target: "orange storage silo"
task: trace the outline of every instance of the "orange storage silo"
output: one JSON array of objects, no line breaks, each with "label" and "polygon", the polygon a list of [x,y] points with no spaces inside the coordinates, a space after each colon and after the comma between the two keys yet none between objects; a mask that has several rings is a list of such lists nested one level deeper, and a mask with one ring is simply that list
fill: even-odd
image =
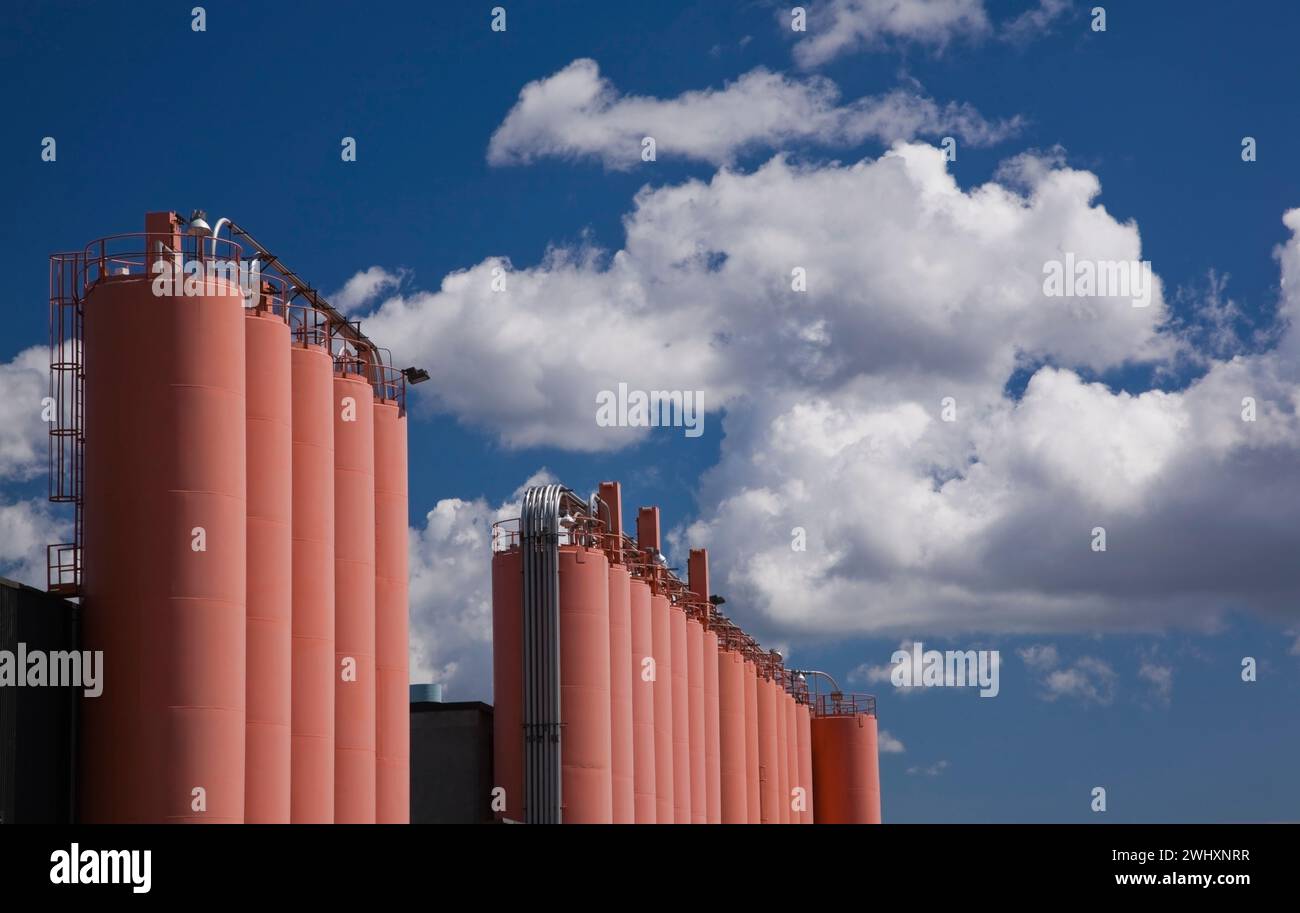
[{"label": "orange storage silo", "polygon": [[523,647],[523,571],[522,552],[518,541],[500,543],[501,547],[492,556],[493,627],[493,741],[494,767],[493,788],[503,790],[504,807],[494,808],[497,819],[521,822],[525,820],[524,796]]},{"label": "orange storage silo", "polygon": [[357,365],[345,363],[346,373],[335,373],[333,384],[335,471],[335,766],[334,807],[336,823],[374,823],[376,813],[375,556],[374,400],[370,384],[364,375],[355,372]]},{"label": "orange storage silo", "polygon": [[761,822],[765,824],[779,824],[781,803],[779,772],[779,737],[777,707],[777,692],[775,684],[765,672],[760,671],[758,682],[758,719],[760,799]]},{"label": "orange storage silo", "polygon": [[691,820],[691,806],[690,727],[688,671],[689,667],[687,625],[683,608],[678,605],[669,605],[672,663],[672,688],[673,797],[674,821],[679,824],[689,824]]},{"label": "orange storage silo", "polygon": [[720,750],[720,807],[721,822],[725,824],[748,824],[748,785],[746,777],[746,720],[745,705],[746,681],[744,660],[739,652],[729,649],[721,649],[718,655]]},{"label": "orange storage silo", "polygon": [[690,821],[694,824],[705,824],[707,819],[705,741],[703,631],[701,623],[693,617],[686,620],[686,632],[688,663],[687,676],[689,727],[688,738],[690,773]]},{"label": "orange storage silo", "polygon": [[747,816],[750,824],[761,824],[761,762],[760,741],[758,725],[759,715],[758,684],[757,667],[752,659],[744,658],[745,693],[745,720]]},{"label": "orange storage silo", "polygon": [[797,746],[798,756],[798,785],[804,789],[804,809],[800,815],[800,824],[814,824],[814,792],[813,788],[811,742],[809,706],[801,701],[796,707]]},{"label": "orange storage silo", "polygon": [[[237,287],[218,281],[213,293],[181,298],[153,295],[150,275],[101,276],[84,297],[85,433],[82,648],[103,651],[109,666],[101,696],[83,699],[82,768],[83,821],[91,822],[243,822],[244,813],[246,578],[245,308]],[[180,250],[179,224],[173,213],[148,216],[149,239],[138,239],[147,251],[155,240]]]},{"label": "orange storage silo", "polygon": [[[599,484],[599,496],[608,509],[605,531],[605,550],[610,557],[609,580],[610,584],[609,607],[611,687],[611,752],[614,823],[636,823],[636,771],[634,689],[639,664],[633,661],[633,647],[630,562],[635,556],[632,551],[624,549],[620,483],[607,481]],[[648,796],[652,801],[652,786]],[[649,594],[646,590],[647,610]]]},{"label": "orange storage silo", "polygon": [[786,721],[785,735],[787,784],[785,795],[785,806],[788,812],[787,823],[794,824],[801,824],[802,798],[799,803],[800,807],[797,811],[795,800],[795,787],[799,785],[798,740],[798,728],[797,713],[793,696],[786,692],[782,694]]},{"label": "orange storage silo", "polygon": [[633,681],[630,578],[628,568],[620,564],[610,564],[608,573],[610,685],[611,703],[611,770],[613,823],[628,824],[635,822]]},{"label": "orange storage silo", "polygon": [[292,682],[292,448],[292,391],[289,328],[283,314],[256,307],[245,315],[247,468],[247,564],[245,822],[252,823],[289,823],[290,817]]},{"label": "orange storage silo", "polygon": [[644,579],[637,577],[630,580],[630,609],[632,640],[631,644],[630,675],[632,698],[635,822],[639,824],[653,824],[657,821],[656,793],[655,720],[655,683],[644,675],[643,660],[654,657],[650,588]]},{"label": "orange storage silo", "polygon": [[714,616],[710,600],[711,591],[707,549],[690,549],[688,557],[688,586],[705,610],[701,619],[705,622],[703,638],[704,696],[704,777],[706,816],[707,823],[721,823],[719,697],[718,633],[713,629]]},{"label": "orange storage silo", "polygon": [[675,799],[673,664],[671,613],[667,597],[655,592],[651,597],[652,640],[655,677],[653,687],[653,716],[655,747],[656,819],[659,824],[673,824],[676,820]]},{"label": "orange storage silo", "polygon": [[717,631],[705,630],[704,636],[705,770],[706,792],[706,823],[721,824],[720,711],[719,641]]},{"label": "orange storage silo", "polygon": [[409,747],[410,731],[408,601],[408,564],[407,419],[397,398],[399,389],[387,381],[379,386],[383,397],[374,404],[375,498],[375,655],[376,677],[376,822],[383,824],[410,823],[410,780]]},{"label": "orange storage silo", "polygon": [[814,797],[814,817],[819,824],[868,824],[881,822],[879,777],[877,746],[877,723],[873,706],[851,697],[847,700],[824,700],[816,709],[810,725]]},{"label": "orange storage silo", "polygon": [[560,661],[562,806],[564,823],[608,824],[612,822],[611,699],[608,560],[602,550],[581,545],[562,545],[559,550]]},{"label": "orange storage silo", "polygon": [[789,824],[791,812],[790,795],[790,781],[788,763],[788,725],[785,700],[786,696],[779,679],[775,679],[773,683],[774,689],[774,709],[776,724],[776,765],[777,793],[779,801],[773,823]]},{"label": "orange storage silo", "polygon": [[292,383],[292,682],[291,821],[295,823],[332,823],[334,819],[335,577],[333,363],[323,338],[314,338],[308,331],[295,336],[290,356]]}]

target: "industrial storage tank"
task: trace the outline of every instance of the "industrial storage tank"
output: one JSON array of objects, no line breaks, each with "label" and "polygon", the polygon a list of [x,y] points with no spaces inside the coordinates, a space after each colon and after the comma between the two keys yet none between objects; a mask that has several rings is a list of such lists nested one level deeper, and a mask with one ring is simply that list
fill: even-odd
[{"label": "industrial storage tank", "polygon": [[798,728],[797,715],[794,697],[785,691],[782,695],[785,711],[786,783],[787,787],[784,800],[787,811],[787,824],[801,824],[801,809],[796,809],[794,788],[799,785],[798,744]]},{"label": "industrial storage tank", "polygon": [[721,824],[744,824],[749,822],[748,805],[748,785],[746,775],[746,720],[745,705],[746,681],[744,660],[738,650],[725,647],[719,651],[718,659],[720,746],[720,776]]},{"label": "industrial storage tank", "polygon": [[609,597],[612,815],[615,824],[635,823],[633,672],[632,652],[631,584],[629,567],[624,563],[621,512],[621,488],[617,482],[603,482],[599,489],[600,497],[609,516],[597,518],[605,521],[604,547],[610,562],[608,574]]},{"label": "industrial storage tank", "polygon": [[704,634],[704,666],[705,742],[706,812],[706,823],[719,825],[722,821],[721,807],[720,728],[720,681],[718,635],[716,631],[706,630]]},{"label": "industrial storage tank", "polygon": [[774,823],[789,824],[791,814],[788,739],[788,719],[786,711],[786,696],[778,668],[773,684],[775,694],[774,701],[774,711],[776,719],[777,745],[777,776],[779,803]]},{"label": "industrial storage tank", "polygon": [[779,824],[781,820],[781,804],[779,770],[779,739],[777,705],[777,691],[767,668],[759,669],[758,688],[758,725],[760,798],[761,824]]},{"label": "industrial storage tank", "polygon": [[700,620],[688,616],[686,622],[686,635],[688,660],[687,675],[689,723],[690,803],[690,824],[705,824],[707,819],[705,740],[703,629]]},{"label": "industrial storage tank", "polygon": [[410,719],[409,698],[408,565],[407,422],[401,376],[381,368],[382,374],[377,380],[374,409],[375,495],[375,557],[376,771],[376,822],[382,824],[404,824],[410,821]]},{"label": "industrial storage tank", "polygon": [[651,599],[650,587],[643,578],[635,577],[630,580],[630,611],[632,635],[630,665],[634,752],[634,784],[635,822],[652,824],[657,822],[656,791],[655,719],[655,683],[643,675],[643,661],[654,656]]},{"label": "industrial storage tank", "polygon": [[245,315],[247,467],[247,618],[245,820],[249,823],[289,823],[290,817],[292,682],[292,520],[293,446],[290,335],[283,300],[264,293],[258,305]]},{"label": "industrial storage tank", "polygon": [[560,650],[562,729],[562,774],[563,820],[568,823],[608,824],[612,822],[611,696],[608,561],[602,549],[583,545],[561,545],[559,552]]},{"label": "industrial storage tank", "polygon": [[659,532],[659,511],[657,507],[640,507],[637,517],[637,542],[646,576],[651,588],[650,610],[652,643],[654,748],[655,752],[656,821],[662,825],[676,822],[675,799],[676,795],[675,774],[672,623],[668,597],[662,592],[663,573],[658,561],[660,543]]},{"label": "industrial storage tank", "polygon": [[499,820],[525,821],[524,799],[523,646],[522,610],[523,600],[523,570],[522,555],[517,532],[498,527],[494,537],[492,563],[493,622],[492,627],[494,706],[493,710],[494,788],[503,791],[503,806],[495,812]]},{"label": "industrial storage tank", "polygon": [[799,784],[804,790],[805,805],[800,817],[800,824],[814,824],[814,797],[812,767],[811,740],[809,707],[804,699],[796,705],[797,727],[797,740]]},{"label": "industrial storage tank", "polygon": [[334,810],[336,823],[374,823],[376,814],[375,551],[374,400],[364,361],[345,355],[338,359],[334,378],[335,580],[335,761]]},{"label": "industrial storage tank", "polygon": [[494,526],[493,601],[495,710],[494,735],[496,786],[505,789],[505,818],[540,822],[612,823],[611,702],[608,560],[603,550],[598,521],[586,513],[586,505],[560,486],[548,485],[528,490],[517,530],[499,523]]},{"label": "industrial storage tank", "polygon": [[746,656],[744,661],[745,695],[746,786],[747,790],[747,805],[748,823],[757,824],[762,822],[761,805],[761,757],[759,729],[758,673],[756,664],[751,657]]},{"label": "industrial storage tank", "polygon": [[659,824],[670,824],[676,821],[675,799],[674,718],[671,615],[667,596],[653,591],[650,602],[654,669],[653,702],[655,750],[656,818]]},{"label": "industrial storage tank", "polygon": [[836,694],[821,695],[813,708],[810,730],[814,795],[814,819],[819,824],[869,824],[881,822],[880,791],[877,746],[877,723],[874,697]]},{"label": "industrial storage tank", "polygon": [[247,482],[245,398],[245,325],[243,299],[237,286],[218,279],[200,295],[156,295],[147,268],[162,258],[153,254],[158,243],[181,252],[182,238],[175,214],[155,213],[146,218],[147,235],[116,239],[128,249],[119,257],[102,241],[86,254],[83,339],[85,375],[83,650],[103,650],[110,668],[101,696],[83,699],[81,818],[88,822],[243,822],[244,807]]},{"label": "industrial storage tank", "polygon": [[296,823],[330,823],[334,822],[335,576],[334,455],[333,362],[325,329],[312,324],[307,311],[292,312],[297,318],[290,356],[292,396],[292,691],[291,822]]},{"label": "industrial storage tank", "polygon": [[674,822],[688,825],[691,821],[691,783],[689,695],[688,672],[689,664],[686,616],[682,606],[670,603],[669,611],[672,664],[671,689],[672,700],[673,796]]}]

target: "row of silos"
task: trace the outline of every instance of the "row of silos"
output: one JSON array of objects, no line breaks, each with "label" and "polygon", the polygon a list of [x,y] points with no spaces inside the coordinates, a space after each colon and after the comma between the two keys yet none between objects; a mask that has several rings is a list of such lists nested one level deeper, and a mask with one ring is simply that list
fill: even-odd
[{"label": "row of silos", "polygon": [[145,234],[92,244],[79,261],[84,283],[82,346],[85,392],[84,648],[105,651],[104,693],[84,701],[82,817],[90,822],[402,822],[408,820],[406,421],[399,388],[377,358],[338,357],[328,319],[311,307],[288,304],[283,283],[271,278],[246,299],[238,284],[221,277],[159,295],[156,269],[240,254],[234,244],[186,236],[174,212],[147,215]]},{"label": "row of silos", "polygon": [[[530,501],[551,504],[555,514],[549,525],[534,518],[498,524],[493,537],[493,573],[495,810],[500,820],[578,823],[750,823],[879,822],[874,701],[836,694],[834,703],[810,692],[802,676],[785,668],[778,653],[766,651],[717,609],[709,585],[707,552],[691,550],[686,581],[679,580],[662,559],[658,508],[640,508],[635,540],[622,534],[620,485],[607,481],[588,502],[565,490]],[[559,702],[550,705],[533,677],[556,654]],[[559,761],[547,767],[541,747],[557,744]],[[874,812],[863,796],[874,795]]]}]

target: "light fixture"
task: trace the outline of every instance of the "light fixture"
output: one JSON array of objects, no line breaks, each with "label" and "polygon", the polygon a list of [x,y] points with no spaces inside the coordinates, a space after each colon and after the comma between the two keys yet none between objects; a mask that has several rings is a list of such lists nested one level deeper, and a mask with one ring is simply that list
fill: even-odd
[{"label": "light fixture", "polygon": [[206,212],[199,209],[192,211],[189,221],[189,232],[196,236],[205,237],[211,234],[211,229],[206,220]]},{"label": "light fixture", "polygon": [[407,382],[413,385],[421,383],[431,379],[427,370],[415,367],[409,367],[401,371],[402,375],[406,378]]}]

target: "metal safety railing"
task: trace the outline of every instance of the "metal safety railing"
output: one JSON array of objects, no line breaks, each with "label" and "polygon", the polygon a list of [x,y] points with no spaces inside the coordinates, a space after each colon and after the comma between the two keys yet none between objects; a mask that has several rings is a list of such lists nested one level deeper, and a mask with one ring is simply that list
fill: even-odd
[{"label": "metal safety railing", "polygon": [[51,502],[73,504],[73,541],[47,546],[47,590],[66,596],[80,595],[83,572],[86,378],[83,347],[84,303],[90,290],[100,283],[149,278],[160,297],[239,294],[247,310],[277,317],[288,325],[292,344],[322,347],[335,358],[335,370],[362,375],[380,400],[397,403],[401,416],[406,414],[407,373],[393,368],[391,353],[374,345],[360,330],[360,322],[347,320],[243,231],[239,235],[250,242],[247,248],[234,240],[179,231],[112,234],[91,242],[81,250],[50,256],[49,335],[49,395],[42,414],[48,425],[48,497]]},{"label": "metal safety railing", "polygon": [[814,717],[834,717],[863,715],[876,716],[876,699],[874,695],[833,692],[813,695],[810,706]]}]

